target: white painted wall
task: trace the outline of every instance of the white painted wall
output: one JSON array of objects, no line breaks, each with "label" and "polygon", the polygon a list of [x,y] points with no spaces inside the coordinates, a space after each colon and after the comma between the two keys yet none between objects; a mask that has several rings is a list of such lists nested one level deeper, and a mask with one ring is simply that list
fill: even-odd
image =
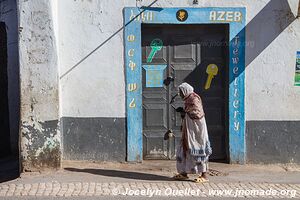
[{"label": "white painted wall", "polygon": [[58,78],[58,65],[56,41],[57,41],[56,32],[56,16],[55,16],[57,5],[55,0],[50,1],[46,0],[34,1],[19,1],[19,24],[20,28],[19,41],[20,63],[21,108],[21,120],[20,124],[22,167],[25,169],[32,169],[31,165],[37,168],[43,165],[41,157],[47,157],[46,164],[50,163],[49,167],[53,167],[56,163],[57,156],[51,157],[52,150],[56,148],[60,148],[61,138],[59,130],[57,130],[59,117]]},{"label": "white painted wall", "polygon": [[125,117],[125,94],[123,60],[123,32],[121,31],[104,44],[103,43],[117,31],[123,24],[122,15],[123,3],[113,3],[109,0],[77,1],[69,0],[59,1],[59,37],[60,77],[94,49],[103,44],[98,50],[62,78],[60,79],[61,95],[61,111],[62,116],[77,117]]},{"label": "white painted wall", "polygon": [[[261,18],[255,19],[256,25],[252,27],[252,30],[247,30],[247,41],[255,41],[253,48],[249,47],[247,49],[246,57],[252,57],[256,50],[256,47],[263,44],[269,39],[271,34],[281,33],[247,66],[246,75],[246,114],[247,120],[300,120],[300,110],[299,106],[300,96],[300,87],[294,86],[294,80],[296,60],[296,51],[300,51],[300,22],[299,18],[295,20],[287,27],[283,31],[284,24],[290,19],[295,17],[284,10],[271,10],[265,18]],[[292,12],[296,15],[297,11],[298,1],[289,1]]]},{"label": "white painted wall", "polygon": [[19,129],[19,102],[20,104],[19,97],[20,97],[19,92],[20,92],[19,87],[19,67],[18,44],[18,27],[17,8],[17,4],[15,0],[2,0],[0,3],[0,20],[6,23],[7,28],[7,32],[8,64],[8,88],[9,108],[10,128],[11,144],[11,148],[13,153],[18,153],[18,139],[19,133],[18,135]]},{"label": "white painted wall", "polygon": [[[133,0],[66,0],[58,2],[59,36],[59,58],[60,76],[64,75],[60,81],[60,92],[61,116],[76,117],[125,117],[125,87],[123,47],[123,31],[119,32],[107,42],[102,44],[123,26],[123,7],[149,4],[154,1],[144,0],[141,4]],[[258,1],[248,0],[201,0],[197,6],[192,5],[192,0],[159,0],[152,6],[165,7],[247,7],[247,22],[250,26],[246,33],[247,39],[254,46],[248,45],[246,51],[247,62],[246,77],[246,120],[300,120],[299,102],[300,96],[300,88],[293,86],[296,50],[300,50],[300,24],[298,18],[284,30],[280,29],[281,25],[286,23],[287,17],[291,18],[290,8],[296,16],[298,0],[289,0],[289,8],[284,8],[284,0],[262,0]],[[103,44],[100,48],[80,64],[73,68],[80,60],[100,45]],[[277,2],[282,9],[265,9],[273,2]],[[274,40],[267,43],[270,34],[274,36]],[[265,45],[263,52],[259,51],[260,47]],[[268,25],[275,23],[273,27]],[[65,73],[72,69],[69,73]]]},{"label": "white painted wall", "polygon": [[35,110],[34,116],[37,120],[44,121],[57,120],[58,112],[58,81],[57,60],[56,37],[54,33],[53,4],[54,1],[51,3],[45,0],[31,2],[27,1],[20,3],[20,35],[19,41],[20,55],[21,93],[22,97],[21,106],[22,116],[31,116],[32,112],[30,106],[35,107],[34,112]]}]

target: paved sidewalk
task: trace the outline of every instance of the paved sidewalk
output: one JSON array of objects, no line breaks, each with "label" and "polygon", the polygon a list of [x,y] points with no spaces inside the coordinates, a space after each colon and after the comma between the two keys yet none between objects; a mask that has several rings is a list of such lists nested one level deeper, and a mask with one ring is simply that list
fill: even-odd
[{"label": "paved sidewalk", "polygon": [[[149,197],[153,196],[200,197],[258,197],[279,198],[286,199],[291,198],[300,199],[300,170],[299,166],[291,165],[232,165],[216,163],[209,163],[212,170],[209,183],[197,184],[191,181],[174,181],[170,178],[176,171],[174,161],[146,161],[141,164],[115,163],[99,163],[76,161],[65,161],[62,170],[54,172],[41,172],[23,173],[20,178],[11,181],[0,183],[0,197],[16,197],[20,196],[37,197],[61,197],[112,196],[138,196]],[[190,175],[191,180],[196,176]]]}]

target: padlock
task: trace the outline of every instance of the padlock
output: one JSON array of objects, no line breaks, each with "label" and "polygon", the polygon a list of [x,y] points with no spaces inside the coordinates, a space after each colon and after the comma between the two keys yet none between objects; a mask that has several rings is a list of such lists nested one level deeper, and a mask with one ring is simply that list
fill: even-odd
[{"label": "padlock", "polygon": [[169,129],[164,135],[164,140],[167,140],[173,137],[174,137],[173,131]]},{"label": "padlock", "polygon": [[171,129],[169,133],[168,132],[169,139],[175,135],[173,133]]}]

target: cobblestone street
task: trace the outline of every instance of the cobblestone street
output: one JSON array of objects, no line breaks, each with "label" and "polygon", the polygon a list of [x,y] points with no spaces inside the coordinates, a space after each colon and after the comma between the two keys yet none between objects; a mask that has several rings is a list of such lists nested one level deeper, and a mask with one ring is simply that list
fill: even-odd
[{"label": "cobblestone street", "polygon": [[140,182],[118,183],[112,182],[108,183],[86,182],[75,182],[69,183],[51,182],[27,184],[1,184],[0,197],[23,196],[56,196],[60,197],[83,196],[114,196],[118,195],[125,196],[144,196],[148,197],[163,196],[184,196],[188,197],[192,196],[207,197],[239,197],[252,198],[257,197],[280,198],[286,199],[289,198],[300,198],[300,184],[279,184],[257,183],[211,183],[197,184],[185,181],[186,182],[162,182],[158,183],[154,182]]},{"label": "cobblestone street", "polygon": [[100,163],[72,161],[65,161],[62,170],[55,172],[51,171],[47,172],[35,172],[23,173],[20,178],[13,180],[0,183],[0,199],[21,198],[73,198],[80,197],[103,198],[107,197],[111,198],[154,197],[160,198],[183,197],[206,197],[214,198],[219,197],[262,198],[300,199],[300,174],[298,166],[276,165],[231,165],[219,163],[210,163],[211,168],[210,175],[210,182],[201,184],[192,182],[196,175],[190,175],[188,181],[175,181],[171,179],[172,174],[176,172],[174,161],[146,161],[139,164],[117,163]]}]

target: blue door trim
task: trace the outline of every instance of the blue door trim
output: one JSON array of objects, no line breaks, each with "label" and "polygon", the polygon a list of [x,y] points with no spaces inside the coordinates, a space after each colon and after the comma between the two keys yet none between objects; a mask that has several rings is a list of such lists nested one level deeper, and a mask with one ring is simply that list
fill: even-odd
[{"label": "blue door trim", "polygon": [[[142,132],[143,128],[142,94],[142,68],[141,23],[170,24],[213,24],[224,23],[229,24],[229,52],[229,109],[229,155],[231,163],[245,163],[245,114],[244,110],[245,88],[245,29],[246,9],[243,7],[228,7],[224,8],[220,7],[198,8],[144,8],[128,7],[124,9],[124,40],[125,50],[124,54],[125,60],[126,84],[126,104],[127,126],[127,161],[141,162],[143,158],[143,145],[142,141],[143,137]],[[176,12],[181,9],[188,11],[188,17],[183,23],[176,18]]]}]

